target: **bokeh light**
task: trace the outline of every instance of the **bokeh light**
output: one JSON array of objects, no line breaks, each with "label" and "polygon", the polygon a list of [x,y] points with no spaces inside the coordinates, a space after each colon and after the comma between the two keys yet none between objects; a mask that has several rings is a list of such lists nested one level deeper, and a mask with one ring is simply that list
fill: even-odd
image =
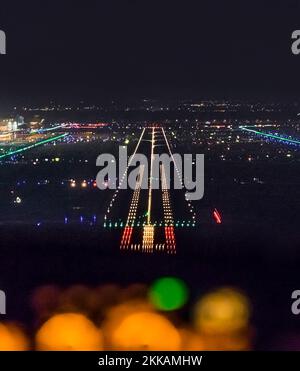
[{"label": "bokeh light", "polygon": [[243,330],[247,328],[250,314],[249,302],[246,296],[237,290],[230,288],[221,288],[205,296],[196,304],[195,311],[195,325],[202,333],[211,334],[215,334],[230,333]]},{"label": "bokeh light", "polygon": [[34,310],[40,319],[41,318],[46,319],[55,312],[60,305],[61,290],[57,287],[53,285],[48,285],[46,286],[42,286],[38,288],[34,291],[31,299],[31,303]]},{"label": "bokeh light", "polygon": [[205,344],[204,339],[201,337],[202,336],[192,329],[187,329],[185,328],[180,330],[181,340],[182,343],[181,350],[186,351],[196,351],[205,350]]},{"label": "bokeh light", "polygon": [[[189,306],[194,316],[189,317],[193,322],[187,322],[183,314],[188,312],[178,311],[188,300],[188,290],[184,282],[174,277],[164,277],[156,280],[151,287],[140,283],[134,283],[124,287],[114,284],[106,284],[93,287],[88,287],[80,284],[67,287],[45,286],[36,289],[33,293],[31,300],[36,316],[31,328],[27,328],[30,341],[17,326],[9,324],[0,324],[0,350],[26,350],[32,348],[38,350],[126,350],[173,351],[179,350],[190,351],[213,350],[251,350],[254,331],[249,323],[250,307],[247,297],[237,289],[231,288],[220,288],[201,297],[193,307]],[[40,328],[36,333],[36,323],[42,324]]]},{"label": "bokeh light", "polygon": [[181,308],[186,302],[188,298],[188,290],[186,284],[181,280],[177,278],[173,277],[164,277],[155,281],[151,287],[149,291],[149,296],[150,300],[155,307],[160,310],[169,311],[175,310]]},{"label": "bokeh light", "polygon": [[38,350],[69,350],[98,351],[103,349],[102,333],[93,323],[82,314],[74,313],[65,313],[56,315],[51,318],[41,327],[36,336],[36,345]]},{"label": "bokeh light", "polygon": [[25,335],[22,330],[15,325],[13,324],[6,324],[0,323],[0,351],[24,351],[29,350],[29,343]]},{"label": "bokeh light", "polygon": [[163,316],[156,313],[146,312],[138,312],[127,316],[113,332],[112,335],[112,341],[116,349],[121,350],[142,350],[157,351],[180,350],[181,342],[180,334],[170,321]]}]

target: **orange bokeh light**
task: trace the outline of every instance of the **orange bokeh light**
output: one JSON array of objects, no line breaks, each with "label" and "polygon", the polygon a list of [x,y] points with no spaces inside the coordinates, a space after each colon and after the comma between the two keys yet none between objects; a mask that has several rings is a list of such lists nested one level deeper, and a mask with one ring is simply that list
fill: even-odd
[{"label": "orange bokeh light", "polygon": [[196,332],[192,329],[181,329],[180,332],[182,344],[182,346],[181,350],[186,351],[200,351],[205,350],[205,346],[204,339]]},{"label": "orange bokeh light", "polygon": [[103,349],[102,333],[93,323],[82,314],[74,313],[65,313],[56,315],[51,318],[41,327],[36,336],[36,345],[38,350],[67,350],[98,351]]},{"label": "orange bokeh light", "polygon": [[181,339],[179,333],[170,321],[163,316],[152,312],[136,312],[125,317],[117,327],[113,330],[111,339],[114,347],[119,350],[136,350],[163,351],[174,350],[172,351],[180,350],[181,344]]},{"label": "orange bokeh light", "polygon": [[24,351],[29,350],[29,344],[27,339],[23,332],[16,326],[12,324],[6,324],[0,323],[0,351]]}]

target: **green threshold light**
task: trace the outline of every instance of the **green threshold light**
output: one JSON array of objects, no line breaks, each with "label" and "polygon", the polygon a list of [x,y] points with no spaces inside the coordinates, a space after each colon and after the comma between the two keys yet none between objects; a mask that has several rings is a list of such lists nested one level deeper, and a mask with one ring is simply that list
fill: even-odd
[{"label": "green threshold light", "polygon": [[43,145],[50,142],[56,141],[68,135],[66,132],[65,134],[64,134],[50,138],[44,140],[18,149],[13,151],[10,151],[2,155],[0,155],[0,159],[18,154],[30,149]]},{"label": "green threshold light", "polygon": [[300,145],[300,141],[298,140],[291,139],[283,137],[283,136],[271,134],[263,132],[257,130],[249,129],[244,127],[240,127],[242,131],[243,130],[249,132],[266,137],[283,141],[288,143]]},{"label": "green threshold light", "polygon": [[170,311],[175,310],[180,308],[187,302],[188,296],[188,290],[186,284],[181,280],[177,278],[173,277],[163,277],[156,280],[150,288],[149,292],[149,296],[150,300],[155,307],[160,310],[166,311]]}]

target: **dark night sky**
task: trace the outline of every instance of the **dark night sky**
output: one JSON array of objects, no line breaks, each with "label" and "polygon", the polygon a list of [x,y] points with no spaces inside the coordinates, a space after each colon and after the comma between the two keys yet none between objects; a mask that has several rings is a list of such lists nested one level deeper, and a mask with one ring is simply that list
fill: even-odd
[{"label": "dark night sky", "polygon": [[300,92],[300,56],[293,56],[291,52],[291,32],[300,28],[300,1],[287,0],[279,2],[261,0],[257,1],[173,0],[130,0],[40,1],[19,1],[12,0],[0,2],[0,26],[7,34],[7,56],[0,56],[0,101],[48,98],[63,98],[69,100],[81,98],[90,98],[96,100],[102,97],[119,96],[171,96],[262,97],[274,96],[282,98],[297,97]]}]

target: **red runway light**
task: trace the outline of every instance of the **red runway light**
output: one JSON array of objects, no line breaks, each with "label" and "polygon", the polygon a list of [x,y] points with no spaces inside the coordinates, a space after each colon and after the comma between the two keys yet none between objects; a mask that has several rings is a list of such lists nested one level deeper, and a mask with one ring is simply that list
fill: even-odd
[{"label": "red runway light", "polygon": [[221,224],[222,223],[222,219],[220,214],[217,209],[214,209],[213,214],[214,219],[217,224]]}]

